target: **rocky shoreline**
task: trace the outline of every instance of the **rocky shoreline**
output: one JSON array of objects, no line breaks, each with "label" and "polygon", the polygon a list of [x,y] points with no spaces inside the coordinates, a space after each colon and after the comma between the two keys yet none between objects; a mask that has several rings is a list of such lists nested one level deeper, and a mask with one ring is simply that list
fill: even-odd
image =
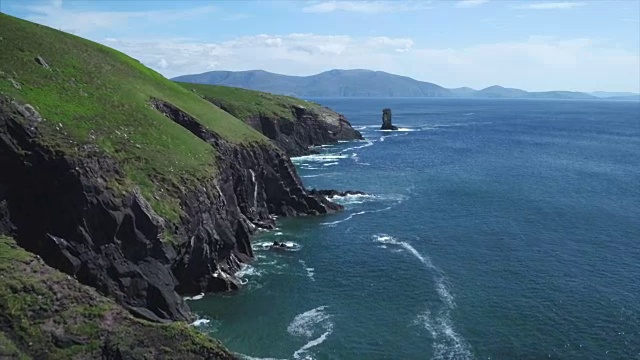
[{"label": "rocky shoreline", "polygon": [[221,155],[220,170],[215,179],[185,190],[180,196],[184,214],[176,224],[157,215],[138,189],[121,194],[108,187],[122,174],[118,164],[91,147],[82,148],[76,157],[52,151],[41,143],[37,125],[42,119],[32,107],[2,97],[0,104],[0,167],[4,170],[0,176],[0,232],[13,235],[20,246],[42,257],[47,264],[68,274],[114,299],[137,316],[154,321],[182,320],[191,321],[192,315],[182,299],[183,295],[239,289],[241,283],[235,276],[242,262],[248,262],[252,257],[250,238],[258,228],[273,228],[274,216],[320,215],[342,210],[341,206],[326,199],[351,192],[305,190],[290,159],[278,149],[262,145],[233,145],[201,126],[195,119],[169,104],[154,99],[152,106],[214,147]]}]

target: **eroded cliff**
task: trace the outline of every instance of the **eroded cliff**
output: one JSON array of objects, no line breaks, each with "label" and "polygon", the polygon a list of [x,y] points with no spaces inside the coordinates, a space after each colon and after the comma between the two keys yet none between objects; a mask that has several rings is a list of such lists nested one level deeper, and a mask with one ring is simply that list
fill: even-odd
[{"label": "eroded cliff", "polygon": [[361,133],[354,129],[350,123],[343,115],[336,112],[331,109],[309,101],[251,90],[219,86],[184,83],[179,83],[230,114],[242,120],[271,140],[282,149],[291,157],[311,154],[315,152],[311,147],[329,144],[334,144],[342,140],[363,140]]}]

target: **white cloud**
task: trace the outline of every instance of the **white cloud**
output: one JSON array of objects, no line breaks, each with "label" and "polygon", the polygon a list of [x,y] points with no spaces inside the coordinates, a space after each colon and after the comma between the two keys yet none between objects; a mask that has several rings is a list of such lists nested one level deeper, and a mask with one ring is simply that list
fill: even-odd
[{"label": "white cloud", "polygon": [[584,5],[584,3],[578,2],[544,2],[540,3],[528,3],[530,4],[515,6],[519,9],[542,10],[548,10],[567,9],[571,9],[579,7]]},{"label": "white cloud", "polygon": [[133,22],[145,22],[155,24],[160,24],[175,21],[187,20],[195,16],[200,16],[212,13],[216,11],[215,7],[209,5],[181,10],[124,11],[85,11],[69,9],[64,8],[62,0],[54,0],[49,4],[32,5],[26,6],[26,10],[32,14],[25,19],[65,31],[81,35],[86,35],[104,29],[112,29],[124,26]]},{"label": "white cloud", "polygon": [[302,11],[313,13],[326,13],[339,11],[363,13],[378,13],[403,12],[430,9],[429,5],[430,1],[325,1],[323,2],[317,2],[302,8]]},{"label": "white cloud", "polygon": [[456,3],[456,7],[461,8],[470,8],[478,6],[488,2],[490,0],[461,0]]},{"label": "white cloud", "polygon": [[[229,41],[214,43],[197,43],[179,40],[137,41],[120,40],[106,43],[132,56],[169,77],[213,70],[242,70],[259,69],[291,75],[308,75],[335,68],[365,68],[399,74],[449,87],[468,86],[480,88],[496,84],[533,90],[570,90],[587,91],[598,90],[639,91],[640,69],[640,55],[636,52],[625,51],[613,45],[588,39],[561,39],[550,37],[532,37],[516,42],[497,42],[457,48],[439,48],[417,47],[413,40],[406,38],[380,37],[357,38],[344,35],[294,34],[281,35],[260,35],[239,37]],[[166,61],[167,67],[161,67]]]},{"label": "white cloud", "polygon": [[163,58],[161,58],[157,65],[160,69],[166,69],[169,65],[169,63]]}]

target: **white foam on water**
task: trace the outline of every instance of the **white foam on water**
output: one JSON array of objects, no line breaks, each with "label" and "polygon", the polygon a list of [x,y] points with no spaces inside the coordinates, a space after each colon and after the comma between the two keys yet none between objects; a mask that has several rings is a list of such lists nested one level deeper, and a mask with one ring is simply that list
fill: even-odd
[{"label": "white foam on water", "polygon": [[324,163],[323,166],[333,166],[338,165],[338,162],[333,162],[329,163]]},{"label": "white foam on water", "polygon": [[[343,159],[347,157],[346,155],[336,154],[313,154],[309,155],[291,158],[291,161],[296,164],[301,165],[301,163],[312,162],[335,162],[336,160]],[[309,165],[308,163],[304,165]]]},{"label": "white foam on water", "polygon": [[387,207],[385,208],[376,210],[366,211],[362,211],[350,214],[347,218],[331,222],[321,223],[321,225],[332,226],[345,222],[352,219],[353,217],[369,213],[374,213],[379,212],[386,211],[391,209],[391,207]]},{"label": "white foam on water", "polygon": [[319,345],[325,341],[330,334],[331,334],[332,330],[328,330],[319,337],[315,339],[310,341],[302,347],[296,351],[293,355],[294,359],[312,359],[314,358],[310,356],[306,356],[303,358],[300,356],[309,349],[318,345]]},{"label": "white foam on water", "polygon": [[299,251],[302,247],[301,245],[295,242],[291,241],[282,242],[286,247],[273,247],[273,241],[263,241],[265,242],[260,242],[252,244],[252,249],[255,251],[263,251],[267,250],[282,251],[293,251],[291,252]]},{"label": "white foam on water", "polygon": [[192,323],[191,324],[191,325],[196,327],[210,323],[210,320],[206,319],[198,319]]},{"label": "white foam on water", "polygon": [[328,306],[320,306],[300,314],[296,315],[292,322],[288,325],[287,329],[288,333],[294,336],[298,336],[310,338],[314,335],[315,330],[319,328],[329,332],[333,327],[333,323],[330,321],[331,315],[325,311]]},{"label": "white foam on water", "polygon": [[273,234],[276,236],[282,236],[283,234],[283,232],[277,232]]},{"label": "white foam on water", "polygon": [[344,196],[335,196],[330,199],[332,201],[342,205],[357,204],[363,203],[369,201],[375,200],[378,198],[374,195],[366,194],[348,194]]},{"label": "white foam on water", "polygon": [[311,281],[315,281],[314,277],[314,273],[315,269],[311,267],[308,267],[305,261],[301,259],[300,258],[299,262],[304,268],[307,274]]},{"label": "white foam on water", "polygon": [[245,360],[286,360],[288,359],[284,359],[270,358],[272,357],[266,358],[254,357],[247,355],[238,353],[234,354],[238,356],[242,359]]},{"label": "white foam on water", "polygon": [[443,305],[434,319],[428,309],[417,316],[416,322],[421,324],[430,333],[434,340],[434,359],[470,359],[473,357],[469,349],[469,346],[465,339],[455,331],[450,314],[451,310],[456,307],[454,297],[447,285],[447,280],[442,271],[438,267],[434,266],[429,257],[423,255],[419,252],[410,244],[404,241],[400,241],[391,236],[384,234],[374,235],[374,241],[387,245],[394,245],[399,246],[410,253],[422,263],[432,274],[436,292]]},{"label": "white foam on water", "polygon": [[194,301],[201,300],[205,295],[204,293],[200,293],[200,294],[190,297],[187,297],[189,296],[183,298],[184,301]]},{"label": "white foam on water", "polygon": [[238,278],[242,279],[246,276],[260,276],[262,275],[262,271],[253,266],[246,264],[242,264],[242,268],[235,274]]},{"label": "white foam on water", "polygon": [[374,145],[374,142],[369,140],[364,140],[367,142],[364,144],[359,146],[351,147],[341,150],[340,153],[342,153],[350,151],[365,148]]}]

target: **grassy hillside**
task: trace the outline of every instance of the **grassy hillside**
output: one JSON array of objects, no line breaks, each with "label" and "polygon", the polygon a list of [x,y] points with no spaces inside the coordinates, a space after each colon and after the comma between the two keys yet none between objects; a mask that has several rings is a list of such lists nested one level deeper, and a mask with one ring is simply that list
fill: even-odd
[{"label": "grassy hillside", "polygon": [[291,106],[296,105],[308,108],[321,107],[318,104],[292,97],[238,88],[223,86],[195,84],[179,82],[177,83],[186,89],[192,90],[202,97],[213,102],[221,105],[236,117],[243,120],[255,116],[261,115],[294,121],[296,119],[291,110]]},{"label": "grassy hillside", "polygon": [[[267,142],[261,135],[240,121],[205,100],[120,52],[78,37],[0,13],[0,94],[33,105],[45,120],[38,126],[49,145],[73,155],[82,144],[95,144],[106,153],[118,160],[126,174],[126,185],[139,184],[147,198],[152,200],[151,194],[170,194],[172,191],[159,191],[161,187],[193,181],[203,176],[210,176],[215,170],[215,149],[149,106],[150,99],[156,98],[169,102],[197,119],[208,128],[233,143]],[[171,195],[165,195],[152,204],[161,215],[175,218],[178,210]],[[38,57],[45,61],[48,68],[38,62]]]},{"label": "grassy hillside", "polygon": [[45,359],[100,358],[108,354],[114,355],[119,354],[132,359],[159,358],[189,359],[196,358],[231,358],[231,354],[217,342],[183,323],[159,324],[136,319],[112,301],[98,294],[95,290],[81,284],[67,275],[46,266],[42,260],[18,247],[13,239],[0,235],[0,359]]}]

